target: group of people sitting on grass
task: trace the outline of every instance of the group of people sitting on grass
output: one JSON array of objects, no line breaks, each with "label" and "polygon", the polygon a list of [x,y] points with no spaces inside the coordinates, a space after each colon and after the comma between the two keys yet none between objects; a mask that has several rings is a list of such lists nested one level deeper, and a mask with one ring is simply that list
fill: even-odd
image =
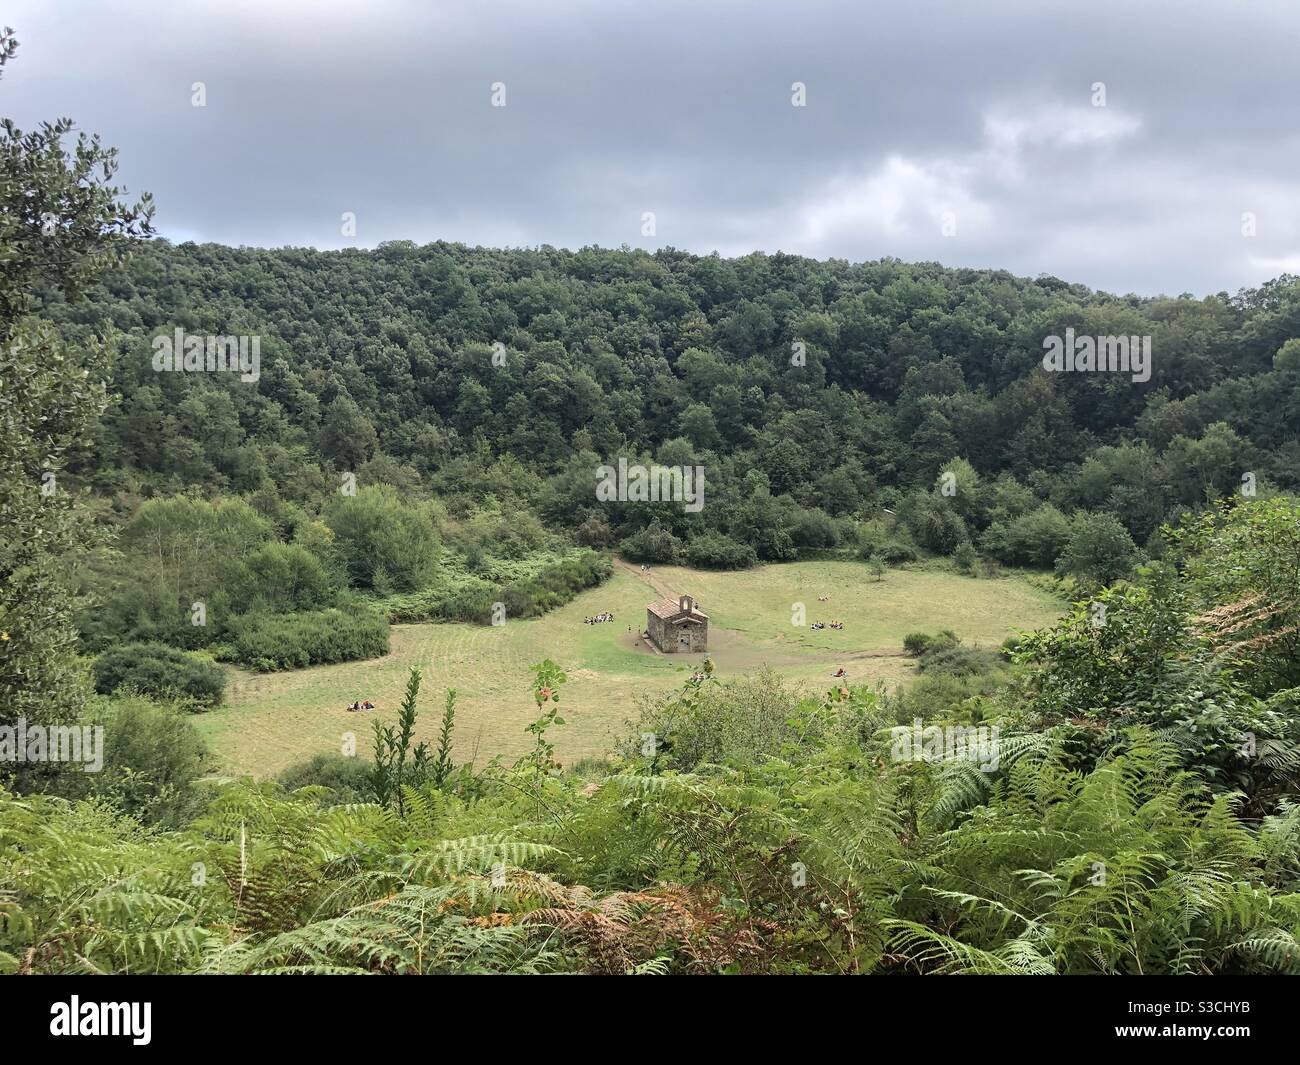
[{"label": "group of people sitting on grass", "polygon": [[584,617],[584,624],[594,624],[613,621],[615,616],[610,612],[606,612],[594,617]]},{"label": "group of people sitting on grass", "polygon": [[[828,628],[827,624],[819,621],[813,623],[809,628],[814,631]],[[833,621],[829,623],[829,628],[839,630],[843,630],[844,626],[843,622],[837,621]]]},{"label": "group of people sitting on grass", "polygon": [[368,700],[363,701],[358,701],[351,704],[347,707],[347,712],[353,712],[376,709],[375,704]]}]

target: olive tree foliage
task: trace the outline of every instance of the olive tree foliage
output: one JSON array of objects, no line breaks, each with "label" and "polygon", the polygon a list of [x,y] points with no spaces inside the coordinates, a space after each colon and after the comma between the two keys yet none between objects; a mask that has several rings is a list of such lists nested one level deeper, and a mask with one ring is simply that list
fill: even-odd
[{"label": "olive tree foliage", "polygon": [[[146,192],[134,206],[122,202],[126,189],[111,184],[117,169],[117,150],[103,147],[98,137],[79,133],[71,151],[62,142],[76,127],[70,118],[58,118],[24,134],[10,119],[0,119],[0,318],[7,336],[16,320],[31,310],[37,290],[47,286],[71,300],[110,269],[120,265],[133,240],[152,235],[153,204]],[[18,47],[11,28],[0,33],[0,77]]]},{"label": "olive tree foliage", "polygon": [[[25,134],[6,118],[0,121],[0,724],[24,717],[30,722],[69,722],[81,711],[84,688],[72,665],[71,594],[62,580],[66,555],[82,540],[86,527],[77,499],[62,474],[69,456],[86,446],[105,401],[106,345],[98,343],[73,351],[37,314],[41,298],[75,299],[92,280],[124,259],[132,243],[152,233],[152,206],[147,195],[132,207],[122,203],[123,190],[111,184],[117,166],[114,152],[82,133],[69,151],[62,141],[75,127],[63,118]],[[0,77],[18,47],[12,29],[0,32]]]}]

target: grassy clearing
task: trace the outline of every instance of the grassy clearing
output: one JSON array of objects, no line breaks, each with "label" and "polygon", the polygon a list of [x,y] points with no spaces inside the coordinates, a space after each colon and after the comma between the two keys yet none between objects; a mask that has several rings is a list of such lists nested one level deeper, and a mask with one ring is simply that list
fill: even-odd
[{"label": "grassy clearing", "polygon": [[[369,753],[371,720],[393,721],[409,666],[423,669],[422,738],[434,738],[445,687],[459,689],[456,758],[482,763],[497,754],[510,761],[528,748],[523,726],[537,715],[527,689],[529,666],[549,656],[569,673],[561,705],[568,724],[554,731],[557,753],[562,761],[604,754],[635,710],[637,698],[676,687],[703,656],[658,655],[638,641],[647,603],[660,594],[636,572],[618,568],[611,580],[541,619],[511,621],[499,628],[457,624],[404,625],[393,628],[390,654],[381,659],[260,675],[232,667],[227,705],[196,719],[227,772],[267,775],[320,751],[339,751],[348,731],[356,734],[359,751]],[[890,570],[879,583],[859,563],[830,561],[758,567],[752,571],[719,573],[655,566],[649,577],[659,589],[693,594],[711,618],[710,653],[722,678],[756,671],[765,664],[820,689],[840,664],[854,681],[897,682],[912,672],[910,660],[880,654],[899,651],[906,632],[952,628],[969,644],[995,646],[1013,631],[1050,624],[1061,612],[1060,602],[1017,577],[986,581],[922,570]],[[793,603],[804,603],[808,622],[842,620],[846,629],[811,631],[791,626]],[[352,714],[343,707],[366,697],[381,707],[376,713]],[[615,621],[588,627],[582,617],[612,610]]]}]

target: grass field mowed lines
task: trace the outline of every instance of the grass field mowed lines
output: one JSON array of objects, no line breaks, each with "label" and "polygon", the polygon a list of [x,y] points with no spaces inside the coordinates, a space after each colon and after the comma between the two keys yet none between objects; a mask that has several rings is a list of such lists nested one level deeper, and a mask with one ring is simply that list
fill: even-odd
[{"label": "grass field mowed lines", "polygon": [[[393,721],[410,666],[424,671],[418,739],[435,739],[445,688],[459,690],[455,753],[458,760],[515,759],[531,746],[523,727],[537,716],[528,688],[528,667],[549,657],[569,673],[560,708],[568,723],[551,734],[562,762],[605,754],[635,713],[637,697],[677,688],[703,656],[657,654],[636,638],[645,625],[645,606],[659,595],[634,567],[618,567],[610,580],[541,619],[511,620],[499,627],[449,623],[394,626],[390,653],[382,658],[265,675],[232,668],[226,705],[196,719],[226,773],[269,775],[316,753],[342,750],[346,733],[354,733],[359,754],[369,755],[372,720]],[[838,665],[844,665],[852,682],[897,682],[912,673],[911,660],[883,654],[898,651],[907,632],[953,628],[967,643],[994,647],[1013,631],[1050,625],[1062,611],[1061,603],[1019,577],[979,580],[927,570],[891,570],[878,582],[860,563],[819,561],[764,566],[741,572],[696,571],[679,567],[651,567],[655,584],[694,596],[710,617],[710,655],[721,678],[752,673],[766,665],[820,690]],[[799,628],[791,623],[795,603],[803,603],[808,623],[843,621],[844,630]],[[379,711],[349,714],[344,707],[358,699],[372,699]],[[583,617],[612,611],[613,622],[585,626]]]}]

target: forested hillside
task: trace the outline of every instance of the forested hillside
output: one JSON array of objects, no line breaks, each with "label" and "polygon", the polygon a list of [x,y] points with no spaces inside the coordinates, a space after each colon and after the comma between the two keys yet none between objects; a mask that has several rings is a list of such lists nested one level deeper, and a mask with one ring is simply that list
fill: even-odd
[{"label": "forested hillside", "polygon": [[[317,502],[337,490],[340,470],[355,473],[361,484],[423,485],[462,513],[492,500],[521,506],[599,546],[628,540],[635,556],[663,560],[681,553],[704,565],[779,559],[853,539],[844,518],[897,511],[922,547],[948,553],[966,539],[1011,563],[1056,561],[1060,545],[1023,544],[1029,511],[1059,534],[1059,516],[1081,508],[1112,513],[1141,549],[1178,510],[1236,491],[1250,472],[1257,491],[1295,487],[1300,476],[1300,345],[1283,346],[1300,331],[1300,293],[1290,277],[1230,298],[1120,299],[1056,280],[888,261],[854,264],[759,254],[732,261],[677,252],[498,250],[398,243],[352,253],[153,244],[73,307],[47,291],[44,312],[74,339],[120,329],[109,409],[81,469],[98,490],[146,494],[162,491],[276,492],[295,503]],[[704,509],[597,506],[592,489],[594,467],[618,455],[705,467]],[[1152,376],[1044,372],[1043,340],[1072,327],[1082,334],[1151,336]],[[156,373],[150,341],[179,328],[188,334],[260,337],[260,381],[243,382],[237,373]],[[936,519],[920,495],[955,458],[964,460],[990,487],[952,522]]]}]

